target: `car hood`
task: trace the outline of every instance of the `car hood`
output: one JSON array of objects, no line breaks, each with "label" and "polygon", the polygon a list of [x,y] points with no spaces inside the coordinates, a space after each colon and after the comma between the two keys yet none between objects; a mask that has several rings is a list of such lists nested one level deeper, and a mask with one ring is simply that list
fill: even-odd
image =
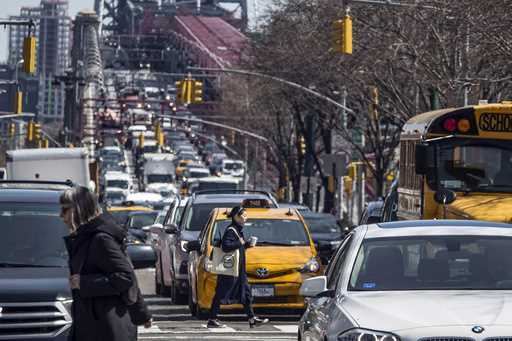
[{"label": "car hood", "polygon": [[69,286],[69,272],[67,268],[0,268],[0,302],[51,302],[60,299],[64,299],[71,298],[71,292]]},{"label": "car hood", "polygon": [[313,252],[309,246],[292,247],[262,246],[247,249],[246,254],[247,271],[254,274],[257,268],[265,267],[271,272],[280,272],[295,269],[303,265],[313,257]]},{"label": "car hood", "polygon": [[[478,195],[470,194],[466,196],[459,195],[455,201],[448,206],[447,214],[447,218],[452,219],[465,219],[489,221],[512,223],[512,196],[503,194],[483,195]],[[442,211],[442,206],[438,208]]]},{"label": "car hood", "polygon": [[511,291],[478,291],[417,291],[375,292],[352,292],[342,298],[343,308],[347,311],[360,327],[393,332],[408,329],[431,327],[490,325],[512,325],[512,300],[510,300]]}]

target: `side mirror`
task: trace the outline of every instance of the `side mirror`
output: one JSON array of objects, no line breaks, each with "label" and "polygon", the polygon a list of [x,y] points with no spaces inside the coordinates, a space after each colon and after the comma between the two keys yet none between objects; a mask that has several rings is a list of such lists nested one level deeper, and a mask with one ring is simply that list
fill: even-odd
[{"label": "side mirror", "polygon": [[170,224],[165,226],[165,232],[168,234],[176,234],[178,231],[178,226],[176,224],[172,223]]},{"label": "side mirror", "polygon": [[434,200],[439,204],[446,205],[448,205],[452,203],[456,200],[456,193],[450,190],[446,189],[441,189],[436,192],[434,196]]},{"label": "side mirror", "polygon": [[[162,224],[155,224],[148,226],[149,228],[149,232],[151,232],[157,234],[164,232],[164,228]],[[144,228],[143,229],[144,231]]]},{"label": "side mirror", "polygon": [[430,148],[428,144],[419,143],[421,144],[415,144],[415,168],[416,174],[421,175],[425,175],[428,171],[429,166],[429,162],[430,156],[429,158]]},{"label": "side mirror", "polygon": [[192,240],[194,241],[190,241],[185,244],[184,247],[187,251],[188,252],[196,251],[200,251],[201,247],[200,241],[198,240]]},{"label": "side mirror", "polygon": [[311,278],[305,280],[302,284],[300,288],[299,294],[302,296],[309,297],[314,297],[321,293],[325,291],[327,291],[327,280],[326,276],[319,276]]}]

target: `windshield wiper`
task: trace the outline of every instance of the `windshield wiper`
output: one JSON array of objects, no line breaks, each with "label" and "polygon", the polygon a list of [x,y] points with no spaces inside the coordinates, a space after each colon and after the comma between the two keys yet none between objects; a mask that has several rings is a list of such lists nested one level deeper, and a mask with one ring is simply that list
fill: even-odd
[{"label": "windshield wiper", "polygon": [[257,241],[256,246],[263,245],[267,245],[284,246],[292,246],[292,244],[288,243],[277,242],[263,241]]},{"label": "windshield wiper", "polygon": [[19,263],[9,262],[0,262],[0,268],[8,268],[12,267],[13,268],[32,267],[44,268],[51,267],[62,267],[60,266],[53,266],[49,265],[33,264]]}]

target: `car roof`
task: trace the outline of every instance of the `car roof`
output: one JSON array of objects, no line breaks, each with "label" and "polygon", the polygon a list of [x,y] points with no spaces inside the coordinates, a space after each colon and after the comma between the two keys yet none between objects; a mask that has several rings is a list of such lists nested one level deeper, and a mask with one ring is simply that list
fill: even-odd
[{"label": "car roof", "polygon": [[239,193],[241,194],[233,193],[210,193],[208,194],[196,194],[194,200],[194,204],[197,203],[201,204],[210,203],[235,203],[241,204],[243,200],[250,199],[263,199],[270,200],[270,198],[266,195],[258,193]]},{"label": "car roof", "polygon": [[367,225],[365,238],[378,238],[416,236],[438,236],[459,235],[506,236],[512,236],[512,224],[483,221],[469,220],[415,220],[411,221],[405,221],[382,223]]},{"label": "car roof", "polygon": [[[296,220],[300,221],[300,217],[297,211],[292,209],[272,208],[246,208],[245,211],[249,218],[258,219],[266,219],[289,220]],[[232,220],[228,215],[229,211],[230,213],[231,208],[222,207],[224,208],[215,208],[214,211],[216,213],[221,213],[217,216],[217,220]]]},{"label": "car roof", "polygon": [[9,188],[7,189],[0,189],[0,202],[12,202],[35,203],[59,203],[59,198],[62,192],[61,190],[41,189],[13,189]]}]

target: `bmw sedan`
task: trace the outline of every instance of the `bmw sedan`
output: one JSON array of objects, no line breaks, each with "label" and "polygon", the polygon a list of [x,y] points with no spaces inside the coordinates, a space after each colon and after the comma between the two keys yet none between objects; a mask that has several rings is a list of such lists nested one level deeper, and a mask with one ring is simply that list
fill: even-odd
[{"label": "bmw sedan", "polygon": [[501,340],[512,340],[512,225],[477,221],[426,220],[422,221],[407,221],[360,226],[348,235],[329,263],[324,276],[308,279],[301,285],[301,294],[309,298],[309,304],[299,323],[299,340],[310,341],[429,341],[452,340],[460,341]]}]

